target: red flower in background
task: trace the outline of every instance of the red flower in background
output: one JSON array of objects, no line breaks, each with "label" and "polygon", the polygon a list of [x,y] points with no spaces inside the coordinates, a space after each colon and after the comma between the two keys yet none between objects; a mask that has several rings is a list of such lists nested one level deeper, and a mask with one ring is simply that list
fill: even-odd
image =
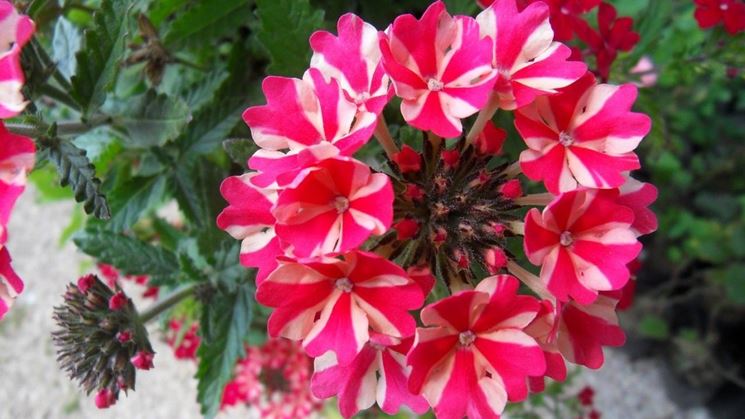
[{"label": "red flower in background", "polygon": [[745,2],[738,0],[694,0],[696,7],[694,14],[695,18],[702,29],[707,29],[723,22],[725,29],[730,35],[734,35],[741,31],[745,30]]}]

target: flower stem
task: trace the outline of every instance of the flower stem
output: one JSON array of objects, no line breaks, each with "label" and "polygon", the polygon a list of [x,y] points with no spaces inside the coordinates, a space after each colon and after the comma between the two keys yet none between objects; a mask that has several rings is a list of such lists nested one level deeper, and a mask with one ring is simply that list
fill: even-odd
[{"label": "flower stem", "polygon": [[142,324],[145,324],[184,299],[192,295],[195,289],[202,284],[198,283],[192,283],[173,292],[149,307],[145,312],[141,313],[139,317]]},{"label": "flower stem", "polygon": [[550,193],[538,193],[536,194],[531,194],[519,197],[514,200],[515,204],[523,206],[543,206],[547,205],[552,202],[555,197]]},{"label": "flower stem", "polygon": [[509,260],[507,264],[507,270],[521,281],[541,298],[544,299],[553,300],[553,296],[547,289],[539,277],[528,271],[513,260]]},{"label": "flower stem", "polygon": [[517,235],[524,235],[524,231],[525,223],[521,221],[512,221],[507,223],[507,227],[511,230],[510,231]]},{"label": "flower stem", "polygon": [[[84,133],[98,126],[109,124],[111,121],[111,117],[104,115],[92,116],[88,121],[64,121],[57,123],[57,135],[68,135]],[[37,138],[47,133],[47,128],[40,125],[33,125],[17,123],[7,123],[5,125],[8,130],[13,133],[34,138]]]},{"label": "flower stem", "polygon": [[496,112],[499,108],[499,98],[496,92],[493,90],[485,107],[479,112],[477,118],[471,128],[466,137],[466,144],[472,144],[476,138],[483,130],[487,122],[491,120]]},{"label": "flower stem", "polygon": [[375,128],[374,135],[379,143],[383,148],[385,152],[389,159],[393,160],[393,155],[399,152],[399,150],[394,141],[388,129],[384,116],[381,113],[378,117],[377,123]]},{"label": "flower stem", "polygon": [[428,142],[429,140],[432,144],[433,148],[436,152],[435,154],[439,154],[439,150],[442,143],[442,138],[431,131],[430,130],[427,134]]},{"label": "flower stem", "polygon": [[511,179],[515,177],[519,174],[521,173],[521,168],[518,160],[506,168],[501,174],[505,176],[509,179]]}]

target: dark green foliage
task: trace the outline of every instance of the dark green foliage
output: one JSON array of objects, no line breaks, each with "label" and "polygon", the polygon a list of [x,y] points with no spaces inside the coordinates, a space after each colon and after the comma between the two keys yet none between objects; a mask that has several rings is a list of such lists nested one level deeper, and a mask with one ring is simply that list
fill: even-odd
[{"label": "dark green foliage", "polygon": [[[235,33],[238,27],[246,24],[250,15],[250,6],[253,1],[245,0],[215,0],[199,2],[185,12],[177,16],[171,25],[164,40],[167,47],[175,49],[191,46],[212,46],[216,40]],[[163,13],[170,13],[177,9],[175,2],[169,2],[173,6],[170,10],[164,8]],[[161,20],[161,16],[157,16],[156,25]]]},{"label": "dark green foliage", "polygon": [[102,262],[112,265],[126,275],[172,275],[178,273],[179,269],[178,260],[174,254],[160,246],[150,244],[133,237],[115,233],[101,229],[91,228],[75,236],[73,240],[80,250]]},{"label": "dark green foliage", "polygon": [[310,54],[308,39],[311,33],[323,27],[324,11],[312,9],[308,0],[257,0],[257,13],[260,24],[257,36],[261,43],[269,53],[271,63],[267,70],[269,74],[300,77],[308,65]]},{"label": "dark green foliage", "polygon": [[131,36],[132,25],[131,14],[131,1],[125,0],[103,0],[100,9],[94,14],[94,24],[93,28],[86,30],[84,36],[83,49],[76,55],[77,67],[75,74],[72,78],[73,96],[82,107],[86,115],[92,115],[104,103],[107,93],[113,90],[120,65],[124,57],[126,39]]}]

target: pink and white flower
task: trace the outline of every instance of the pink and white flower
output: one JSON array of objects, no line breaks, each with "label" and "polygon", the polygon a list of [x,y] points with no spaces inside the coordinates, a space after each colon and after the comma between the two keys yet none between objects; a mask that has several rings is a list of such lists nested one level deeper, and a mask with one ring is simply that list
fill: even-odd
[{"label": "pink and white flower", "polygon": [[657,230],[658,224],[656,214],[648,207],[657,200],[658,192],[657,188],[652,184],[639,181],[626,174],[626,181],[619,189],[620,193],[616,201],[617,203],[625,206],[631,208],[634,213],[634,221],[631,227],[635,231],[637,235],[644,235],[649,234]]},{"label": "pink and white flower", "polygon": [[534,103],[516,112],[515,126],[529,148],[520,154],[520,166],[524,174],[532,180],[542,180],[549,192],[555,194],[576,189],[579,185],[591,188],[613,188],[621,186],[626,180],[622,173],[640,168],[639,159],[633,151],[651,128],[651,120],[647,115],[631,112],[631,108],[637,96],[637,88],[631,84],[617,86],[606,84],[596,84],[594,76],[588,72],[584,77],[556,95],[538,98]]},{"label": "pink and white flower", "polygon": [[[302,158],[295,155],[308,148],[324,143],[333,144],[341,155],[351,155],[367,142],[374,132],[376,117],[374,113],[357,111],[357,105],[346,97],[336,79],[327,77],[318,69],[310,68],[301,79],[271,76],[264,80],[262,87],[268,104],[247,108],[243,115],[243,119],[251,129],[252,137],[258,146],[262,148],[248,163],[251,168],[265,172],[273,166],[292,168],[295,163],[293,159]],[[324,157],[328,156],[328,150],[324,148],[322,153]]]},{"label": "pink and white flower", "polygon": [[572,298],[585,305],[592,303],[597,297],[598,291],[618,290],[625,285],[630,275],[626,265],[638,255],[642,247],[631,228],[634,218],[633,210],[615,202],[618,195],[617,190],[576,190],[560,195],[541,212],[533,207],[526,215],[524,245],[525,253],[532,264],[541,266],[540,276],[550,292],[560,301],[565,302]]},{"label": "pink and white flower", "polygon": [[559,302],[556,308],[548,301],[544,299],[541,314],[525,331],[536,338],[544,351],[548,368],[545,375],[559,381],[566,379],[566,366],[564,360],[593,369],[599,369],[604,363],[603,346],[622,346],[625,342],[625,334],[619,325],[616,309],[618,299],[613,295],[602,293],[591,305],[581,305],[574,301],[564,304]]},{"label": "pink and white flower", "polygon": [[258,268],[256,282],[260,282],[277,266],[276,257],[284,254],[284,249],[275,231],[275,218],[271,211],[277,200],[277,191],[269,188],[262,188],[253,183],[258,173],[248,173],[243,175],[226,178],[221,184],[220,189],[222,196],[227,200],[229,205],[217,216],[217,226],[224,230],[234,238],[241,241],[240,262],[245,266]]},{"label": "pink and white flower", "polygon": [[429,6],[420,20],[409,14],[397,17],[385,33],[380,33],[380,45],[384,66],[393,83],[397,95],[402,98],[401,111],[405,120],[411,125],[423,130],[429,130],[442,137],[450,138],[460,136],[462,129],[461,119],[474,114],[486,104],[495,79],[495,71],[491,68],[492,46],[489,40],[481,38],[478,23],[473,18],[465,16],[451,16],[446,10],[443,2],[438,1]]},{"label": "pink and white flower", "polygon": [[280,336],[295,340],[303,340],[303,345],[309,356],[318,357],[329,351],[333,351],[340,365],[349,365],[360,352],[369,339],[369,329],[379,333],[398,338],[408,337],[414,333],[415,321],[408,311],[421,307],[424,299],[421,287],[409,277],[401,267],[374,254],[358,251],[345,253],[342,258],[323,257],[297,260],[282,258],[278,268],[259,285],[256,298],[261,304],[276,308],[270,317],[268,323],[269,334],[273,337]]},{"label": "pink and white flower", "polygon": [[378,30],[373,26],[352,13],[348,13],[341,16],[337,23],[338,37],[326,31],[317,31],[310,36],[310,45],[314,52],[311,61],[311,67],[320,69],[324,74],[337,80],[342,88],[346,98],[357,105],[360,112],[370,112],[378,116],[392,95],[389,79],[385,72],[381,63],[381,55],[378,43]]},{"label": "pink and white flower", "polygon": [[0,3],[0,118],[4,119],[18,115],[25,107],[26,103],[21,92],[25,79],[21,66],[20,59],[21,49],[34,33],[35,29],[33,21],[27,16],[18,13],[11,2],[3,0]]},{"label": "pink and white flower", "polygon": [[519,11],[515,0],[497,0],[477,16],[482,37],[489,37],[492,42],[493,54],[492,66],[497,70],[498,75],[494,90],[498,96],[500,109],[512,110],[529,104],[538,96],[556,93],[558,89],[569,85],[581,77],[586,71],[586,65],[580,62],[566,61],[572,51],[566,46],[553,40],[553,31],[549,22],[550,8],[543,2],[530,4],[523,11]]},{"label": "pink and white flower", "polygon": [[315,359],[315,372],[311,381],[311,390],[315,396],[324,399],[337,395],[339,402],[339,410],[345,418],[351,417],[361,410],[369,408],[376,402],[383,412],[390,414],[396,414],[402,405],[406,405],[417,414],[422,414],[430,408],[422,396],[413,394],[408,390],[407,383],[409,370],[406,366],[406,355],[413,342],[412,336],[403,340],[372,332],[369,341],[349,365],[340,365],[333,353],[329,352]]},{"label": "pink and white flower", "polygon": [[275,229],[277,234],[282,240],[293,247],[294,254],[300,257],[316,256],[333,252],[342,252],[353,249],[361,244],[372,234],[382,234],[391,226],[393,215],[393,190],[388,176],[381,173],[372,173],[369,167],[363,163],[351,158],[340,157],[325,160],[300,172],[294,181],[281,191],[272,212],[277,222]]},{"label": "pink and white flower", "polygon": [[460,418],[466,416],[473,418],[496,417],[502,412],[508,398],[514,401],[527,397],[527,377],[544,374],[546,366],[542,351],[534,339],[522,331],[538,314],[539,304],[535,298],[516,294],[519,287],[518,280],[507,274],[484,279],[474,290],[462,291],[428,306],[421,311],[421,318],[426,327],[417,329],[416,340],[406,360],[412,368],[409,380],[409,391],[422,394],[433,407],[438,418]]},{"label": "pink and white flower", "polygon": [[2,319],[10,309],[15,299],[23,290],[24,284],[20,277],[16,274],[11,265],[11,258],[7,248],[4,246],[0,245],[0,319]]}]

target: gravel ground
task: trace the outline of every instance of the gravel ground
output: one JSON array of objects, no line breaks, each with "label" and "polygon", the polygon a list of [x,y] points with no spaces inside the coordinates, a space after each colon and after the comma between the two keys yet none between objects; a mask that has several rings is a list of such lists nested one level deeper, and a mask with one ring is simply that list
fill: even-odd
[{"label": "gravel ground", "polygon": [[[9,315],[0,326],[0,418],[145,418],[149,419],[198,418],[198,406],[195,401],[196,383],[193,378],[195,367],[194,363],[175,360],[157,333],[152,340],[156,352],[155,369],[138,375],[137,390],[108,410],[96,410],[90,397],[83,396],[72,382],[58,369],[50,336],[53,325],[51,318],[52,307],[60,302],[65,285],[78,277],[87,263],[86,258],[78,253],[70,241],[60,248],[59,238],[69,219],[73,205],[67,202],[38,205],[33,187],[29,188],[19,201],[9,228],[10,241],[8,246],[13,256],[15,269],[26,282],[26,289]],[[680,410],[665,394],[662,371],[652,360],[631,361],[621,352],[608,351],[606,365],[601,370],[583,372],[575,384],[580,388],[585,384],[593,386],[596,392],[596,406],[606,419],[679,419],[706,419],[710,416],[702,409]],[[245,409],[234,409],[223,417],[254,418],[257,414]]]}]

